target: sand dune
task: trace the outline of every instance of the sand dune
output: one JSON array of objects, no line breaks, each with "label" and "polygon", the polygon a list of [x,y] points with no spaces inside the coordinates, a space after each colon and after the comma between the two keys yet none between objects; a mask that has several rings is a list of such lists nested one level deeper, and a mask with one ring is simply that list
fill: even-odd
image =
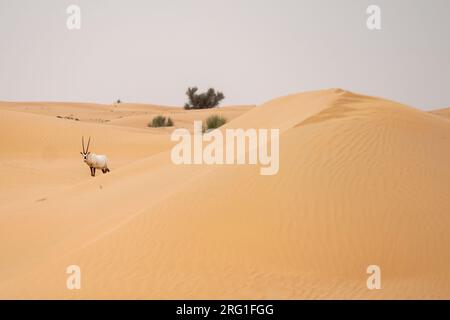
[{"label": "sand dune", "polygon": [[445,108],[443,109],[442,109],[431,111],[431,113],[436,115],[444,117],[448,119],[450,119],[450,108]]},{"label": "sand dune", "polygon": [[[354,94],[340,89],[333,89],[281,97],[256,108],[236,107],[227,111],[231,120],[224,128],[280,128],[280,172],[273,176],[261,176],[256,166],[176,166],[171,163],[169,131],[141,128],[145,114],[129,114],[123,119],[113,118],[109,124],[67,120],[0,106],[2,196],[0,200],[0,298],[374,298],[450,298],[450,124],[447,119],[386,100]],[[115,167],[109,174],[91,178],[79,155],[79,137],[83,134],[95,137],[95,149],[109,154]],[[369,291],[366,286],[366,267],[373,264],[380,265],[382,272],[382,290]],[[66,267],[72,264],[80,265],[82,272],[82,289],[71,291],[66,288]],[[176,124],[190,126],[197,117],[204,119],[205,113],[171,109],[163,112],[174,117]],[[89,108],[82,119],[89,119]],[[60,104],[61,111],[70,107]]]},{"label": "sand dune", "polygon": [[[179,127],[192,129],[193,121],[196,120],[201,120],[203,121],[208,117],[215,114],[224,116],[229,122],[247,111],[252,109],[254,106],[244,106],[229,106],[216,109],[196,110],[191,110],[188,112],[180,108],[174,109],[165,109],[154,111],[152,111],[152,116],[158,115],[162,115],[166,117],[169,117],[173,120],[175,128]],[[145,115],[134,115],[112,120],[110,124],[129,127],[142,128],[146,128],[149,122],[149,117],[146,113]],[[160,129],[154,130],[154,133],[164,133],[171,132],[173,128],[167,128],[162,130]]]},{"label": "sand dune", "polygon": [[[255,106],[227,106],[215,109],[199,110],[192,110],[187,114],[182,108],[177,107],[131,103],[124,103],[108,105],[104,104],[82,103],[54,102],[0,102],[0,110],[28,113],[43,116],[55,117],[64,120],[116,125],[150,130],[148,124],[154,116],[161,115],[172,118],[176,127],[192,126],[193,119],[203,120],[212,114],[221,114],[229,120],[233,119]],[[153,133],[167,133],[166,130],[157,130]]]}]

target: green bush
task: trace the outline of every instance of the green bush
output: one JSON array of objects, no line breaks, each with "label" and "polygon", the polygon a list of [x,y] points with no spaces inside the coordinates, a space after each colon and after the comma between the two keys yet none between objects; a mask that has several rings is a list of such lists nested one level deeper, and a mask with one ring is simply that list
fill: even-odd
[{"label": "green bush", "polygon": [[162,127],[167,127],[172,126],[174,125],[172,120],[169,116],[169,118],[167,118],[163,116],[159,115],[155,117],[154,117],[150,123],[147,125],[150,127],[155,127],[153,128]]},{"label": "green bush", "polygon": [[219,115],[212,115],[206,119],[206,124],[205,129],[208,130],[214,129],[218,128],[223,125],[227,122],[226,118],[223,117]]},{"label": "green bush", "polygon": [[206,92],[198,94],[198,87],[194,87],[192,88],[188,88],[186,94],[188,97],[188,101],[184,107],[186,110],[193,109],[201,109],[212,108],[218,106],[221,101],[225,98],[224,94],[221,92],[217,92],[212,88],[208,89]]}]

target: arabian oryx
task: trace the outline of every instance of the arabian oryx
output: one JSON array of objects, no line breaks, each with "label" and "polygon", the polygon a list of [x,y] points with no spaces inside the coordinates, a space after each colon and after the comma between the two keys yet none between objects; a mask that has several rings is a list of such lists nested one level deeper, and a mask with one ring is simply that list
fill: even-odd
[{"label": "arabian oryx", "polygon": [[104,155],[98,155],[89,153],[90,137],[89,138],[86,150],[85,151],[84,141],[84,137],[82,137],[82,143],[83,151],[79,153],[81,153],[83,157],[84,162],[90,167],[91,172],[91,176],[95,177],[95,173],[96,169],[101,169],[103,173],[106,173],[110,171],[107,165],[107,157]]}]

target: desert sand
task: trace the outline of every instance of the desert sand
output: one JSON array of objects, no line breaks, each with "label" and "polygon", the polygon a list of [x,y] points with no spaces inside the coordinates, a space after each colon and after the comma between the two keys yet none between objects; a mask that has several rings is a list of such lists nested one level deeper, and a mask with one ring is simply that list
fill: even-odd
[{"label": "desert sand", "polygon": [[[236,106],[204,111],[186,111],[180,108],[137,104],[103,105],[68,103],[0,103],[0,299],[42,299],[154,299],[301,299],[332,298],[347,299],[450,298],[450,120],[440,112],[425,112],[394,102],[337,89],[329,89],[277,98],[260,106]],[[170,160],[170,128],[147,128],[147,124],[155,114],[170,115],[178,127],[192,128],[192,122],[219,113],[230,120],[223,128],[280,128],[280,170],[276,176],[261,176],[256,166],[175,166]],[[91,151],[109,155],[111,172],[92,178],[80,155],[82,135],[92,137]],[[79,264],[82,273],[81,290],[67,290],[66,267]],[[379,265],[382,273],[382,290],[368,290],[366,268],[370,265]]]},{"label": "desert sand", "polygon": [[445,108],[443,109],[435,110],[430,113],[432,113],[436,115],[437,115],[450,119],[450,108]]}]

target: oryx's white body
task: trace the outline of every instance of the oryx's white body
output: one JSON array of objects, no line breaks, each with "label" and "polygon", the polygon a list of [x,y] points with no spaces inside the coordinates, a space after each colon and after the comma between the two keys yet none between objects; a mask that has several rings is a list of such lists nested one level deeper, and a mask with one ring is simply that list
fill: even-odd
[{"label": "oryx's white body", "polygon": [[108,167],[107,161],[108,161],[106,156],[104,155],[99,155],[93,154],[89,152],[90,138],[89,139],[88,144],[86,149],[85,151],[84,144],[84,138],[83,136],[82,141],[83,152],[79,152],[82,154],[84,161],[90,168],[91,172],[91,176],[95,176],[95,173],[96,169],[100,169],[104,173],[106,173],[110,171]]},{"label": "oryx's white body", "polygon": [[89,167],[99,169],[108,169],[107,162],[107,157],[104,155],[98,155],[89,153],[86,158],[85,162]]}]

